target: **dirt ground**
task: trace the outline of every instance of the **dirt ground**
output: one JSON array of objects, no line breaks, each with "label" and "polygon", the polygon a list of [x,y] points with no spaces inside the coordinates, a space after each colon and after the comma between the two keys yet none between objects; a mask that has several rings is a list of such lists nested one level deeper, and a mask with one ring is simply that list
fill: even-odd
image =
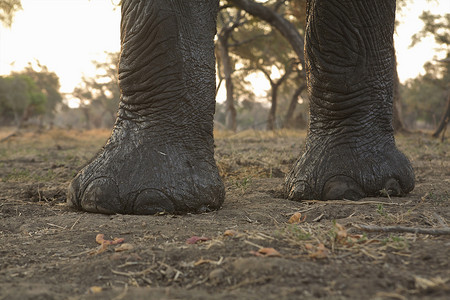
[{"label": "dirt ground", "polygon": [[[281,198],[284,175],[303,148],[305,133],[282,131],[271,133],[249,131],[236,134],[216,133],[216,158],[226,185],[227,197],[221,210],[203,214],[143,216],[90,214],[72,210],[65,205],[67,184],[76,172],[97,152],[110,134],[106,131],[70,131],[55,130],[47,132],[19,134],[0,143],[0,299],[351,299],[450,299],[450,238],[449,232],[450,165],[448,141],[443,143],[424,134],[414,134],[396,137],[398,145],[411,160],[416,172],[416,189],[405,198],[367,198],[360,201],[292,202]],[[360,225],[395,226],[392,232],[365,232]],[[124,238],[110,243],[96,244],[97,234],[104,234],[104,239]],[[402,232],[405,228],[412,228],[412,233]],[[8,132],[0,132],[1,140]],[[420,229],[435,231],[419,233]]]}]

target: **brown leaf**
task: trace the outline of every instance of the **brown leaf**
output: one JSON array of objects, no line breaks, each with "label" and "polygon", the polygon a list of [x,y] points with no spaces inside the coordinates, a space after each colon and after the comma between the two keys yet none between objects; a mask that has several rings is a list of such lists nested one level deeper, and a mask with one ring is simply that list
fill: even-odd
[{"label": "brown leaf", "polygon": [[233,230],[227,230],[224,232],[224,236],[235,236],[239,233],[237,231]]},{"label": "brown leaf", "polygon": [[309,255],[310,258],[321,259],[327,258],[328,256],[329,251],[328,250],[325,246],[325,245],[321,243],[316,247],[317,251]]},{"label": "brown leaf", "polygon": [[97,234],[96,238],[96,242],[101,245],[102,245],[105,240],[104,238],[104,234]]},{"label": "brown leaf", "polygon": [[348,237],[347,231],[344,226],[341,225],[337,223],[336,222],[335,226],[337,230],[336,235],[336,240],[338,243],[345,244],[347,243],[347,235]]},{"label": "brown leaf", "polygon": [[112,245],[120,244],[124,242],[124,238],[114,238],[113,241],[107,241]]},{"label": "brown leaf", "polygon": [[106,251],[108,247],[108,244],[104,243],[99,246],[98,247],[97,249],[90,252],[91,255],[96,255],[102,253]]},{"label": "brown leaf", "polygon": [[103,288],[99,286],[93,286],[89,288],[89,292],[93,294],[94,294],[102,292]]},{"label": "brown leaf", "polygon": [[288,223],[293,224],[297,224],[305,222],[306,218],[306,214],[302,219],[302,214],[300,212],[296,212],[289,218]]},{"label": "brown leaf", "polygon": [[278,251],[273,248],[262,248],[257,251],[252,251],[251,253],[256,256],[271,257],[281,257],[281,255]]},{"label": "brown leaf", "polygon": [[314,246],[310,243],[307,243],[304,245],[307,250],[313,250]]},{"label": "brown leaf", "polygon": [[133,245],[132,245],[128,243],[124,243],[114,249],[116,253],[117,252],[128,251],[133,249],[134,248]]},{"label": "brown leaf", "polygon": [[210,238],[205,237],[193,236],[186,240],[187,245],[188,244],[195,244],[201,242],[202,242],[210,240]]},{"label": "brown leaf", "polygon": [[122,238],[114,238],[113,241],[104,239],[104,234],[97,234],[96,238],[96,242],[101,245],[105,245],[104,244],[108,245],[112,245],[119,244],[124,242],[124,239]]}]

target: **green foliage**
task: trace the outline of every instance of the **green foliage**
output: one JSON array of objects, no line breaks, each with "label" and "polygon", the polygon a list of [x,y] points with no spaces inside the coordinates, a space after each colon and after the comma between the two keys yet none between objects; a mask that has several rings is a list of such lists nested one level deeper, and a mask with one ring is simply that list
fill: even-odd
[{"label": "green foliage", "polygon": [[29,117],[43,114],[45,111],[45,106],[47,102],[47,98],[38,87],[31,77],[23,74],[16,74],[6,77],[0,77],[0,113],[7,121],[12,115],[17,126],[19,126],[24,121],[28,119]]},{"label": "green foliage", "polygon": [[424,67],[426,71],[426,75],[420,75],[413,79],[406,81],[401,90],[403,96],[404,106],[404,116],[406,121],[412,127],[421,125],[427,127],[434,128],[445,108],[446,98],[449,91],[450,73],[450,62],[427,62]]},{"label": "green foliage", "polygon": [[35,70],[31,63],[22,71],[18,74],[23,74],[29,77],[33,80],[40,91],[45,95],[46,98],[45,111],[41,112],[44,113],[49,117],[53,117],[56,110],[58,104],[62,103],[62,96],[59,90],[60,88],[59,77],[53,72],[49,71],[47,67],[43,65],[42,66],[38,60],[36,64],[37,69]]},{"label": "green foliage", "polygon": [[52,117],[58,103],[61,103],[62,97],[59,91],[59,79],[55,73],[51,72],[44,66],[37,63],[39,70],[34,70],[31,64],[22,71],[18,72],[14,72],[7,76],[0,77],[0,115],[2,118],[2,125],[8,125],[12,123],[19,127],[29,119],[37,116],[41,117],[45,116]]},{"label": "green foliage", "polygon": [[450,14],[438,15],[431,14],[429,11],[424,11],[420,17],[424,24],[423,29],[414,35],[413,34],[411,46],[415,45],[427,36],[432,36],[440,47],[437,51],[446,51],[447,54],[445,59],[438,61],[428,62],[424,65],[425,75],[420,75],[416,78],[408,80],[401,89],[404,107],[403,109],[405,120],[410,127],[414,127],[435,128],[445,108],[447,96],[450,91]]},{"label": "green foliage", "polygon": [[0,0],[0,23],[1,23],[7,27],[10,27],[12,24],[14,16],[16,12],[22,9],[21,1],[19,0]]},{"label": "green foliage", "polygon": [[241,192],[242,194],[246,194],[245,193],[251,184],[252,182],[252,177],[250,176],[248,177],[244,177],[244,178],[240,180],[236,180],[235,183],[236,188],[238,188]]},{"label": "green foliage", "polygon": [[286,234],[292,238],[297,241],[301,241],[310,240],[311,238],[311,234],[307,232],[302,228],[296,224],[288,224],[285,229],[285,236]]},{"label": "green foliage", "polygon": [[378,204],[377,207],[376,212],[380,215],[384,217],[388,216],[387,215],[387,214],[383,205],[384,204]]}]

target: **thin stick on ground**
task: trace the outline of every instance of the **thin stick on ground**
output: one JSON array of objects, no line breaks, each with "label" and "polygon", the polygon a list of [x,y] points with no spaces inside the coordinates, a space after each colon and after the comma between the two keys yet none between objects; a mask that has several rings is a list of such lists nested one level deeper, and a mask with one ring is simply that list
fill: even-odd
[{"label": "thin stick on ground", "polygon": [[379,201],[363,201],[343,200],[330,200],[326,201],[320,200],[309,200],[305,201],[302,201],[302,203],[311,204],[318,203],[322,203],[325,205],[369,205],[367,204],[377,205],[381,204],[385,205],[389,205],[402,206],[407,204],[410,202],[404,203],[398,203]]},{"label": "thin stick on ground", "polygon": [[74,230],[73,229],[78,222],[79,222],[82,217],[81,215],[74,223],[71,227],[70,230]]},{"label": "thin stick on ground", "polygon": [[384,232],[407,233],[425,234],[434,235],[450,235],[450,228],[437,228],[439,229],[431,228],[406,227],[402,226],[387,226],[383,227],[371,225],[353,224],[353,227],[364,231],[371,232]]}]

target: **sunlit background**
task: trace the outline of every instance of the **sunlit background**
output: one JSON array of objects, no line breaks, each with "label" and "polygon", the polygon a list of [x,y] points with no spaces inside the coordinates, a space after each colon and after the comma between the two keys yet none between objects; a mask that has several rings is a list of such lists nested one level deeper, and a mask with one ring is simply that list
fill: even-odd
[{"label": "sunlit background", "polygon": [[[7,75],[14,71],[20,71],[30,63],[34,64],[38,62],[57,74],[60,80],[61,90],[67,103],[72,107],[77,107],[80,102],[71,95],[76,86],[80,85],[83,77],[93,77],[97,71],[92,61],[103,61],[107,58],[105,52],[118,52],[120,48],[119,34],[120,20],[120,8],[114,6],[111,0],[22,0],[23,10],[18,11],[10,28],[0,27],[0,75]],[[424,74],[423,66],[425,62],[444,58],[447,51],[438,51],[438,46],[432,37],[427,37],[411,48],[411,36],[423,28],[423,23],[418,16],[425,10],[438,14],[450,13],[450,1],[446,0],[437,1],[417,0],[411,0],[397,17],[400,24],[396,29],[395,40],[395,45],[397,53],[399,78],[403,82],[420,74]],[[253,74],[250,80],[254,87],[257,97],[263,97],[270,86],[262,74]],[[225,91],[222,85],[217,97],[219,102],[223,102],[225,98]]]}]

